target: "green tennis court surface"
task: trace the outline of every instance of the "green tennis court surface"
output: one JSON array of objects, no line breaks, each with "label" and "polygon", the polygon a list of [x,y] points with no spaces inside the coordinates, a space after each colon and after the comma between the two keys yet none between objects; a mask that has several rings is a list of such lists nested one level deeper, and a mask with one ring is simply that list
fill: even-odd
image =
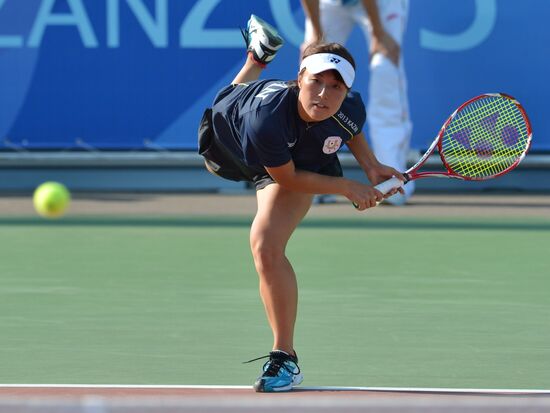
[{"label": "green tennis court surface", "polygon": [[[240,362],[268,353],[272,340],[257,291],[257,280],[248,248],[249,218],[149,217],[103,218],[70,218],[54,223],[32,218],[0,218],[0,257],[1,277],[0,300],[0,383],[219,384],[251,384],[262,363],[244,365]],[[370,218],[364,215],[349,219],[307,218],[291,241],[287,252],[299,276],[300,304],[296,343],[305,377],[304,385],[406,387],[510,388],[547,388],[550,381],[550,249],[550,221],[543,218],[472,219],[464,218],[400,218],[396,208],[395,218]]]}]

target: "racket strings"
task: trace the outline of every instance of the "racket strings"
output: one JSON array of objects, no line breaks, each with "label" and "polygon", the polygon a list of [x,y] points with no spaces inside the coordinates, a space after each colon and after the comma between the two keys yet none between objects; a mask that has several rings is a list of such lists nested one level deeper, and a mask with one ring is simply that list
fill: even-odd
[{"label": "racket strings", "polygon": [[501,95],[486,96],[469,104],[457,113],[445,130],[441,143],[441,155],[445,162],[452,171],[462,176],[481,179],[500,174],[515,164],[523,156],[529,145],[529,132],[523,114],[514,101]]},{"label": "racket strings", "polygon": [[[450,139],[444,141],[450,145],[445,145],[446,157],[447,161],[455,165],[458,172],[464,175],[476,177],[496,174],[510,166],[517,158],[517,150],[506,143],[513,139],[503,137],[502,132],[506,128],[517,133],[517,120],[510,116],[509,107],[503,107],[503,102],[492,98],[490,103],[477,101],[473,103],[463,111],[449,129],[447,135]],[[506,126],[498,125],[502,121]]]}]

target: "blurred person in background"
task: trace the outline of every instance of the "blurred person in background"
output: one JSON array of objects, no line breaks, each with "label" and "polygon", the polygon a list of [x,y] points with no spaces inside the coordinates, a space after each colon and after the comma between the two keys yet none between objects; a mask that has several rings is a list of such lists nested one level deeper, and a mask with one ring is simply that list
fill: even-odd
[{"label": "blurred person in background", "polygon": [[[406,79],[401,46],[406,27],[408,10],[408,0],[301,0],[306,17],[305,28],[305,39],[301,51],[310,44],[318,42],[334,42],[345,45],[355,25],[361,28],[370,47],[370,74],[367,112],[370,140],[374,154],[379,161],[401,171],[405,171],[412,129],[408,104]],[[404,193],[397,193],[384,201],[394,205],[404,205],[414,192],[414,182],[409,182],[404,188]],[[320,195],[316,200],[321,203],[331,200]]]}]

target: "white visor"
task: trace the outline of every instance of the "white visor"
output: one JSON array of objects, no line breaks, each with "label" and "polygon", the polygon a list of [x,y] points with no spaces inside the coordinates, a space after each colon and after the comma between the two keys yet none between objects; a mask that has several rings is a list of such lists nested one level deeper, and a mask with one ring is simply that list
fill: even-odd
[{"label": "white visor", "polygon": [[327,70],[334,70],[338,71],[347,87],[351,89],[355,76],[355,71],[350,62],[341,56],[329,53],[317,53],[319,54],[314,54],[307,57],[301,62],[300,71],[302,71],[305,67],[311,74],[317,74]]}]

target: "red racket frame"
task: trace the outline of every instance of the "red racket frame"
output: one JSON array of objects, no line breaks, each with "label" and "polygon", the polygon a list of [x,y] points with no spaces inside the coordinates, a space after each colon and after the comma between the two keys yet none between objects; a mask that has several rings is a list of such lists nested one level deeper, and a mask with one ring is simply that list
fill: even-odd
[{"label": "red racket frame", "polygon": [[[431,145],[418,162],[406,171],[403,175],[407,178],[407,182],[412,180],[429,177],[457,178],[458,179],[473,181],[478,181],[495,178],[505,174],[516,167],[521,161],[529,150],[531,144],[532,134],[531,124],[526,112],[520,103],[512,96],[502,93],[485,93],[468,100],[459,107],[450,115],[441,128],[437,136]],[[442,145],[442,138],[447,128],[456,115],[467,106],[476,101],[488,97],[494,97],[499,96],[511,100],[514,105],[519,109],[524,119],[527,128],[528,136],[528,140],[525,151],[512,165],[497,174],[484,177],[466,177],[456,173],[452,169],[445,160]],[[416,172],[423,166],[430,155],[434,152],[437,146],[440,158],[447,172]]]}]

